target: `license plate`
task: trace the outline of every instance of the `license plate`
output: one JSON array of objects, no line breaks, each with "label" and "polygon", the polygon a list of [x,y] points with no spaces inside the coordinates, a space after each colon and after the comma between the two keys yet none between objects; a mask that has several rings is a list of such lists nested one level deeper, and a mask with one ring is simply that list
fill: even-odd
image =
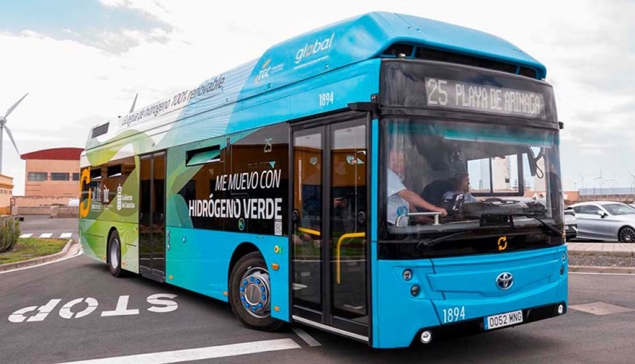
[{"label": "license plate", "polygon": [[484,319],[484,324],[485,330],[487,330],[514,325],[518,324],[523,322],[523,315],[522,310],[518,310],[520,311],[516,311],[495,315],[489,316]]}]

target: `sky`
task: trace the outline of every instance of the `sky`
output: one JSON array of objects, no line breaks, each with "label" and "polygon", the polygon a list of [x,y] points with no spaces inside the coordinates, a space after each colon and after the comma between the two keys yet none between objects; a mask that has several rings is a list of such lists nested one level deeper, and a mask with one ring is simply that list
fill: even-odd
[{"label": "sky", "polygon": [[[478,1],[368,0],[361,1],[323,0],[316,2],[281,1],[108,0],[0,0],[0,116],[23,95],[29,94],[9,116],[7,122],[21,154],[43,149],[61,147],[84,147],[89,132],[95,125],[127,112],[138,92],[137,109],[167,97],[260,56],[272,45],[327,24],[370,11],[389,11],[419,16],[481,30],[504,38],[547,66],[547,81],[554,86],[559,118],[566,125],[561,134],[561,163],[564,189],[635,186],[635,21],[635,0],[581,1],[536,0],[529,2],[482,0]],[[5,134],[2,152],[2,173],[14,177],[14,196],[24,194],[25,164]]]}]

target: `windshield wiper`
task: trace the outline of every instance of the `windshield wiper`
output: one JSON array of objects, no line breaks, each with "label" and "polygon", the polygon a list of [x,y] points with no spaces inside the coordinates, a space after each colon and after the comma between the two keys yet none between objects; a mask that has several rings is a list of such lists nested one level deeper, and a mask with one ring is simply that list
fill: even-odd
[{"label": "windshield wiper", "polygon": [[423,240],[419,242],[418,243],[416,247],[417,251],[423,248],[426,248],[431,247],[449,239],[465,235],[473,232],[470,230],[464,230],[437,238],[429,240]]},{"label": "windshield wiper", "polygon": [[528,215],[526,216],[534,219],[539,222],[557,235],[560,236],[562,236],[563,232],[554,227],[553,225],[549,224],[540,218],[534,216]]},{"label": "windshield wiper", "polygon": [[486,215],[486,217],[482,216],[481,223],[482,227],[487,220],[487,217],[500,217],[509,219],[507,222],[510,227],[514,228],[514,224],[513,217],[525,217],[533,219],[539,222],[543,226],[547,228],[552,232],[560,236],[562,235],[562,231],[559,230],[552,225],[541,219],[541,218],[537,217],[535,212],[527,212],[523,213],[519,213],[499,214],[492,214]]},{"label": "windshield wiper", "polygon": [[[515,213],[511,214],[490,214],[489,216],[505,217],[509,219],[509,226],[514,228],[513,217],[525,217],[533,219],[539,222],[543,226],[547,228],[552,232],[560,236],[562,235],[562,231],[559,230],[545,221],[538,217],[532,215],[532,213]],[[419,241],[416,246],[417,251],[423,248],[428,248],[453,238],[455,238],[472,233],[472,230],[464,230],[437,238],[433,239]],[[490,227],[495,227],[495,225],[490,225]]]}]

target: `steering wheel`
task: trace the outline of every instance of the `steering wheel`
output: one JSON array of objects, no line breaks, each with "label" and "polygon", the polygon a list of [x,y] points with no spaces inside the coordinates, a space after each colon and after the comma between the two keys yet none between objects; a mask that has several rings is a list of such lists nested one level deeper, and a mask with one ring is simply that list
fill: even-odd
[{"label": "steering wheel", "polygon": [[512,204],[520,202],[521,201],[513,200],[508,200],[500,198],[495,197],[491,197],[483,200],[482,202],[484,202],[492,204],[495,202],[497,202],[501,204]]}]

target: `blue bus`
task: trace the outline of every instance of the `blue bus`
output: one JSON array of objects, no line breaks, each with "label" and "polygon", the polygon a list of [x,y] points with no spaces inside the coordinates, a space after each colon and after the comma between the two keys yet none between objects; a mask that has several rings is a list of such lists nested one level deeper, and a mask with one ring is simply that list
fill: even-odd
[{"label": "blue bus", "polygon": [[545,81],[546,67],[507,41],[482,32],[419,17],[383,12],[370,12],[298,36],[271,47],[261,57],[145,107],[93,127],[81,158],[80,236],[85,254],[108,265],[113,276],[133,273],[228,302],[236,318],[253,329],[274,330],[293,322],[318,328],[381,348],[406,347],[416,342],[429,343],[452,333],[485,332],[564,315],[567,310],[567,254],[563,233],[563,198],[560,174],[558,121],[553,90]]}]

